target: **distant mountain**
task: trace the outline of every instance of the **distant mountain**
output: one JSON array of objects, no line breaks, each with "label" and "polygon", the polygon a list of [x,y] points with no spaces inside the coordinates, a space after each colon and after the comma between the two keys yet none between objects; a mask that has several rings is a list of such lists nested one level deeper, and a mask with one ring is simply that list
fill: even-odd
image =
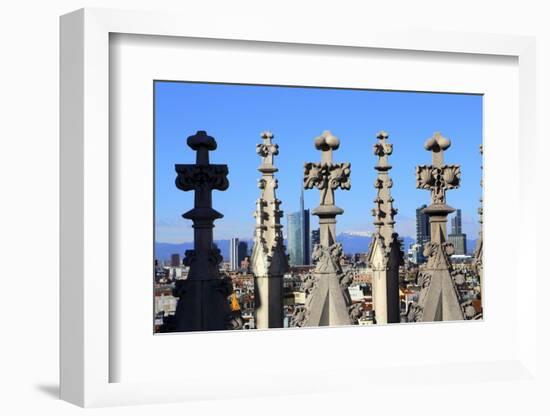
[{"label": "distant mountain", "polygon": [[[337,236],[337,241],[343,245],[344,253],[348,254],[359,253],[363,253],[367,252],[370,244],[371,238],[367,233],[351,232],[342,233]],[[178,253],[183,260],[185,251],[193,248],[193,242],[186,242],[181,244],[163,243],[155,243],[155,258],[164,261],[168,261],[173,253]],[[230,240],[227,239],[223,240],[214,240],[220,250],[225,261],[229,261],[229,248]],[[406,252],[410,246],[415,240],[409,237],[404,237],[404,251]],[[239,240],[248,242],[248,250],[251,251],[253,243],[253,240]],[[468,251],[472,250],[475,245],[475,240],[472,244],[469,239],[468,244]],[[284,245],[287,245],[286,240]]]},{"label": "distant mountain", "polygon": [[[367,253],[370,244],[371,238],[366,232],[345,232],[337,235],[337,241],[343,245],[344,253],[348,254],[361,253]],[[171,255],[175,253],[180,254],[181,259],[183,259],[185,251],[193,248],[193,242],[186,242],[181,244],[163,243],[155,243],[155,258],[164,261],[170,260]],[[230,240],[226,239],[214,240],[220,250],[225,261],[229,261],[229,248]],[[415,243],[415,239],[408,237],[403,237],[404,242],[403,247],[405,254],[412,244]],[[476,245],[476,240],[467,239],[467,252],[471,255]],[[253,244],[253,240],[239,240],[248,242],[248,249],[250,254]],[[287,240],[284,244],[287,245]]]},{"label": "distant mountain", "polygon": [[[193,248],[193,242],[185,242],[180,244],[170,243],[161,243],[157,242],[155,245],[155,258],[164,261],[170,260],[172,254],[178,253],[183,260],[185,253],[185,251]],[[230,240],[227,239],[223,240],[215,240],[214,243],[218,246],[225,261],[229,261],[229,250]],[[250,253],[250,249],[251,251],[253,240],[244,240],[240,239],[240,241],[244,241],[248,243],[248,249]]]},{"label": "distant mountain", "polygon": [[[350,232],[346,232],[344,233],[338,234],[336,240],[342,244],[344,249],[344,253],[348,254],[359,253],[363,253],[367,252],[371,241],[371,237],[366,234],[368,233]],[[403,237],[403,248],[406,253],[411,244],[415,242],[415,240],[409,237]]]}]

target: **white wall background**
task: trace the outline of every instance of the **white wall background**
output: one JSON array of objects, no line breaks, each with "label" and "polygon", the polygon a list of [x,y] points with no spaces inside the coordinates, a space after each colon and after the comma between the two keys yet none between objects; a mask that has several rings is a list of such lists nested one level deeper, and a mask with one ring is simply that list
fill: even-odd
[{"label": "white wall background", "polygon": [[[235,14],[247,14],[252,19],[280,21],[281,31],[288,25],[300,25],[303,20],[314,20],[332,31],[331,21],[344,20],[350,25],[366,26],[385,23],[402,27],[432,28],[440,30],[537,35],[538,135],[550,138],[547,120],[550,113],[550,27],[544,1],[465,0],[458,2],[409,0],[391,1],[279,1],[264,5],[259,1],[227,1],[96,0],[80,1],[56,0],[4,1],[0,10],[0,182],[2,193],[0,208],[0,315],[1,319],[0,366],[0,413],[7,415],[30,414],[77,414],[83,410],[57,400],[58,378],[58,65],[59,58],[58,19],[60,15],[82,7],[104,7],[175,10],[192,12],[207,25],[213,13],[231,18]],[[254,410],[263,415],[280,414],[372,413],[439,414],[549,414],[544,402],[546,391],[504,383],[480,385],[473,389],[464,383],[438,390],[434,396],[428,392],[422,397],[395,397],[390,390],[384,395],[372,398],[366,390],[364,397],[350,397],[343,394],[319,397],[290,397],[92,410],[100,414],[150,414],[154,412],[181,414],[251,414]],[[539,169],[532,174],[539,177],[541,189],[548,194],[548,173],[546,156],[550,150],[547,140],[533,157]],[[538,239],[539,260],[543,258],[544,236],[548,236],[548,215],[544,208],[539,216],[543,223]],[[550,286],[544,282],[539,288],[539,317],[548,321],[549,311],[542,301]],[[540,325],[541,351],[549,351],[547,336]],[[549,370],[546,354],[540,354],[540,367],[548,378]],[[513,233],[517,231],[512,223],[506,228],[513,242]],[[475,350],[475,339],[470,345]]]}]

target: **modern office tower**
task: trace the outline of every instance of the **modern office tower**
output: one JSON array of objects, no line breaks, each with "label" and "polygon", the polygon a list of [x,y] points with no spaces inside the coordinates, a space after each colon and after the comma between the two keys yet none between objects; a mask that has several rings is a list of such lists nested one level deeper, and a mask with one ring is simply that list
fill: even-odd
[{"label": "modern office tower", "polygon": [[311,264],[311,256],[310,221],[310,211],[311,210],[307,209],[302,211],[302,249],[304,258],[303,259],[303,264],[307,265]]},{"label": "modern office tower", "polygon": [[177,267],[181,265],[181,261],[180,256],[178,253],[173,253],[175,254],[171,254],[171,258],[170,265],[172,267]]},{"label": "modern office tower", "polygon": [[239,243],[239,239],[237,238],[231,238],[230,241],[229,251],[230,263],[230,270],[233,271],[237,270],[240,266],[238,249]]},{"label": "modern office tower", "polygon": [[287,243],[288,247],[289,261],[290,265],[303,265],[303,247],[301,242],[302,240],[302,233],[301,226],[302,216],[300,212],[296,212],[288,214],[287,219]]},{"label": "modern office tower", "polygon": [[407,254],[407,258],[409,262],[416,265],[418,262],[420,251],[422,250],[421,246],[415,243],[414,243],[412,244],[411,244]]},{"label": "modern office tower", "polygon": [[241,263],[245,258],[248,254],[248,245],[246,241],[241,241],[238,243],[237,254],[237,260],[238,268],[242,267],[241,266]]},{"label": "modern office tower", "polygon": [[451,234],[462,234],[462,224],[461,213],[461,209],[457,209],[455,216],[451,219],[451,230],[452,230]]},{"label": "modern office tower", "polygon": [[452,233],[448,237],[448,241],[453,244],[454,248],[454,255],[466,255],[467,251],[466,234],[462,233],[462,229],[461,210],[457,208],[456,214],[451,220],[451,225]]},{"label": "modern office tower", "polygon": [[303,191],[302,189],[300,201],[300,211],[289,214],[287,226],[288,226],[288,251],[290,258],[290,265],[309,265],[311,256],[310,255],[310,211],[304,209]]},{"label": "modern office tower", "polygon": [[430,241],[430,232],[429,217],[422,211],[428,206],[424,204],[420,207],[416,209],[416,243],[420,246],[420,250],[417,251],[417,264],[425,263],[426,259],[423,254],[423,248],[425,244]]},{"label": "modern office tower", "polygon": [[466,255],[467,251],[466,234],[460,233],[462,234],[450,234],[448,237],[448,242],[452,243],[454,247],[454,254],[457,255]]},{"label": "modern office tower", "polygon": [[320,229],[318,228],[311,231],[311,245],[312,249],[316,246],[314,245],[320,244]]},{"label": "modern office tower", "polygon": [[310,213],[309,209],[304,209],[304,196],[303,189],[302,187],[300,198],[300,211],[302,214],[301,224],[302,226],[302,241],[303,263],[301,264],[308,265],[311,263],[310,258],[311,249],[310,244]]}]

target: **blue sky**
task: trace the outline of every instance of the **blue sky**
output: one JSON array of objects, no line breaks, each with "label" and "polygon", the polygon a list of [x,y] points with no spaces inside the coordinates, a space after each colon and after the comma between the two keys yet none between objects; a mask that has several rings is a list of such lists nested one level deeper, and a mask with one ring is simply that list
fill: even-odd
[{"label": "blue sky", "polygon": [[[431,163],[431,154],[423,148],[423,142],[436,131],[451,139],[452,145],[445,153],[446,163],[461,164],[462,179],[461,188],[447,192],[447,203],[462,210],[463,228],[469,239],[475,239],[479,228],[477,213],[480,198],[481,158],[479,147],[482,141],[482,96],[478,95],[307,88],[171,82],[157,81],[155,87],[155,176],[156,242],[180,243],[193,240],[191,223],[180,216],[193,206],[193,192],[182,192],[175,187],[175,163],[194,163],[195,153],[186,144],[187,137],[199,130],[205,130],[218,141],[218,149],[210,154],[211,163],[228,164],[230,187],[226,192],[213,191],[213,207],[223,213],[225,218],[216,221],[215,239],[252,238],[254,225],[253,211],[259,194],[257,183],[260,159],[254,150],[263,130],[273,131],[280,152],[275,161],[279,183],[278,197],[286,214],[298,210],[304,162],[320,161],[320,152],[314,148],[313,139],[326,129],[340,138],[341,146],[333,155],[336,162],[351,162],[351,191],[336,191],[336,203],[346,211],[338,219],[337,232],[371,231],[376,158],[371,151],[378,131],[386,130],[395,149],[389,160],[393,168],[390,172],[394,185],[392,192],[398,211],[396,228],[400,235],[414,237],[415,209],[422,204],[429,204],[430,192],[415,188],[415,165]],[[305,207],[312,209],[318,205],[319,190],[305,190]],[[312,229],[317,226],[317,218],[312,215]],[[286,229],[286,216],[282,222]]]}]

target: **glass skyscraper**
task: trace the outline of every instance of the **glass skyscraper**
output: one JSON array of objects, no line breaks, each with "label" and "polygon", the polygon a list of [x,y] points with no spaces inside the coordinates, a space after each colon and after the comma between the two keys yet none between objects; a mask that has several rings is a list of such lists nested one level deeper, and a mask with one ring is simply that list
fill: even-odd
[{"label": "glass skyscraper", "polygon": [[448,241],[453,244],[455,250],[453,254],[462,255],[467,255],[467,245],[466,234],[462,233],[462,226],[461,209],[457,209],[455,216],[451,220],[451,225],[452,233],[448,237]]},{"label": "glass skyscraper", "polygon": [[239,239],[237,238],[231,238],[230,241],[229,251],[230,263],[230,270],[234,271],[238,270],[239,266],[238,251]]},{"label": "glass skyscraper", "polygon": [[300,211],[292,213],[287,216],[287,241],[290,265],[294,266],[301,265],[310,265],[310,214],[309,209],[304,210],[303,189],[302,191],[300,201]]},{"label": "glass skyscraper", "polygon": [[452,234],[462,234],[462,224],[461,213],[461,209],[457,209],[456,212],[455,216],[451,219],[452,230]]},{"label": "glass skyscraper", "polygon": [[230,243],[229,251],[230,261],[230,270],[235,271],[239,270],[241,266],[241,263],[247,255],[248,245],[246,241],[241,241],[237,238],[231,238]]}]

